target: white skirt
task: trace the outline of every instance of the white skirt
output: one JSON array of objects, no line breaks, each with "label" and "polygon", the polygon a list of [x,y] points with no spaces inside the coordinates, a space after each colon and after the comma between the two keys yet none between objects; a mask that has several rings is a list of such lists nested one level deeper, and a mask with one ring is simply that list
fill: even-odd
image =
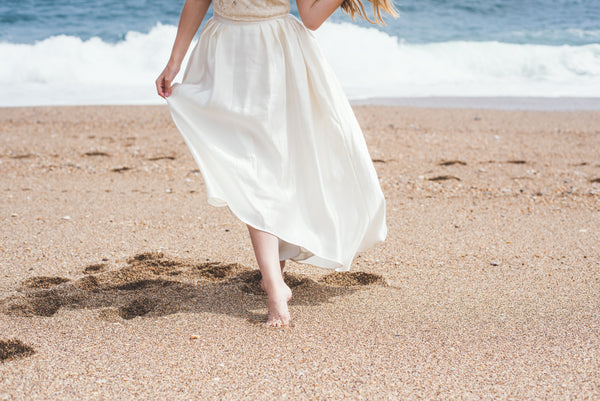
[{"label": "white skirt", "polygon": [[181,84],[175,84],[168,103],[173,119],[197,163],[206,185],[207,199],[212,206],[227,206],[243,223],[278,236],[280,260],[288,259],[338,271],[348,271],[357,253],[366,250],[386,238],[385,200],[361,130],[342,87],[322,54],[314,35],[292,14],[261,21],[235,21],[216,15],[207,21],[193,50]]}]

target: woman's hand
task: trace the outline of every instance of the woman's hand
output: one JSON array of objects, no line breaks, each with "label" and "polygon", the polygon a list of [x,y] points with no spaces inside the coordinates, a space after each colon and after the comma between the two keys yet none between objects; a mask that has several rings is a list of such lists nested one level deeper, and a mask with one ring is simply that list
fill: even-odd
[{"label": "woman's hand", "polygon": [[158,95],[164,98],[168,97],[171,93],[171,89],[172,83],[180,69],[179,65],[168,64],[159,76],[155,82],[156,84]]}]

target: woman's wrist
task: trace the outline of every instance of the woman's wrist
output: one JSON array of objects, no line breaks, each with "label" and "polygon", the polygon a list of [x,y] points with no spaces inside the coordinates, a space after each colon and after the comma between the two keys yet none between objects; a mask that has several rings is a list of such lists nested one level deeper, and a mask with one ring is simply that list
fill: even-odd
[{"label": "woman's wrist", "polygon": [[167,67],[177,69],[179,69],[181,66],[182,61],[177,58],[171,57],[168,62]]}]

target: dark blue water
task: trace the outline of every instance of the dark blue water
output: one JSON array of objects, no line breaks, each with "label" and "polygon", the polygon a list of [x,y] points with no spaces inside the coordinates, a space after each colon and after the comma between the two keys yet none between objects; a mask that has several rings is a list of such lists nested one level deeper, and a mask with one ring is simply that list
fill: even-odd
[{"label": "dark blue water", "polygon": [[[404,0],[397,6],[402,16],[395,20],[387,17],[388,25],[381,29],[409,43],[445,42],[458,40],[473,41],[496,41],[522,44],[526,43],[554,45],[580,45],[600,43],[600,0]],[[177,23],[183,0],[12,0],[1,0],[0,5],[0,42],[29,43],[62,34],[76,36],[84,40],[97,36],[108,42],[117,42],[124,39],[126,32],[133,31],[146,33],[158,23],[173,25]],[[339,11],[330,18],[334,22],[350,21],[349,17]],[[292,13],[297,15],[295,2],[292,1]],[[357,20],[357,24],[364,26],[371,25]]]}]

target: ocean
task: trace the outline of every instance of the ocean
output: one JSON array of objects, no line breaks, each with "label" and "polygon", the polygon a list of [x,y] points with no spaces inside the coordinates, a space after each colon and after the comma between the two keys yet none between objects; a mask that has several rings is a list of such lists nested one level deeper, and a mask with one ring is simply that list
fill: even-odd
[{"label": "ocean", "polygon": [[[350,99],[359,101],[367,99],[522,98],[552,99],[563,98],[600,98],[600,0],[404,0],[395,4],[400,12],[400,18],[386,17],[387,26],[375,26],[359,20],[353,21],[339,10],[315,32],[327,58],[335,71]],[[163,104],[163,100],[155,94],[154,81],[168,59],[183,1],[133,0],[1,0],[0,12],[0,106],[103,104]],[[298,16],[296,4],[292,2],[292,14]],[[206,19],[213,15],[210,9]]]}]

